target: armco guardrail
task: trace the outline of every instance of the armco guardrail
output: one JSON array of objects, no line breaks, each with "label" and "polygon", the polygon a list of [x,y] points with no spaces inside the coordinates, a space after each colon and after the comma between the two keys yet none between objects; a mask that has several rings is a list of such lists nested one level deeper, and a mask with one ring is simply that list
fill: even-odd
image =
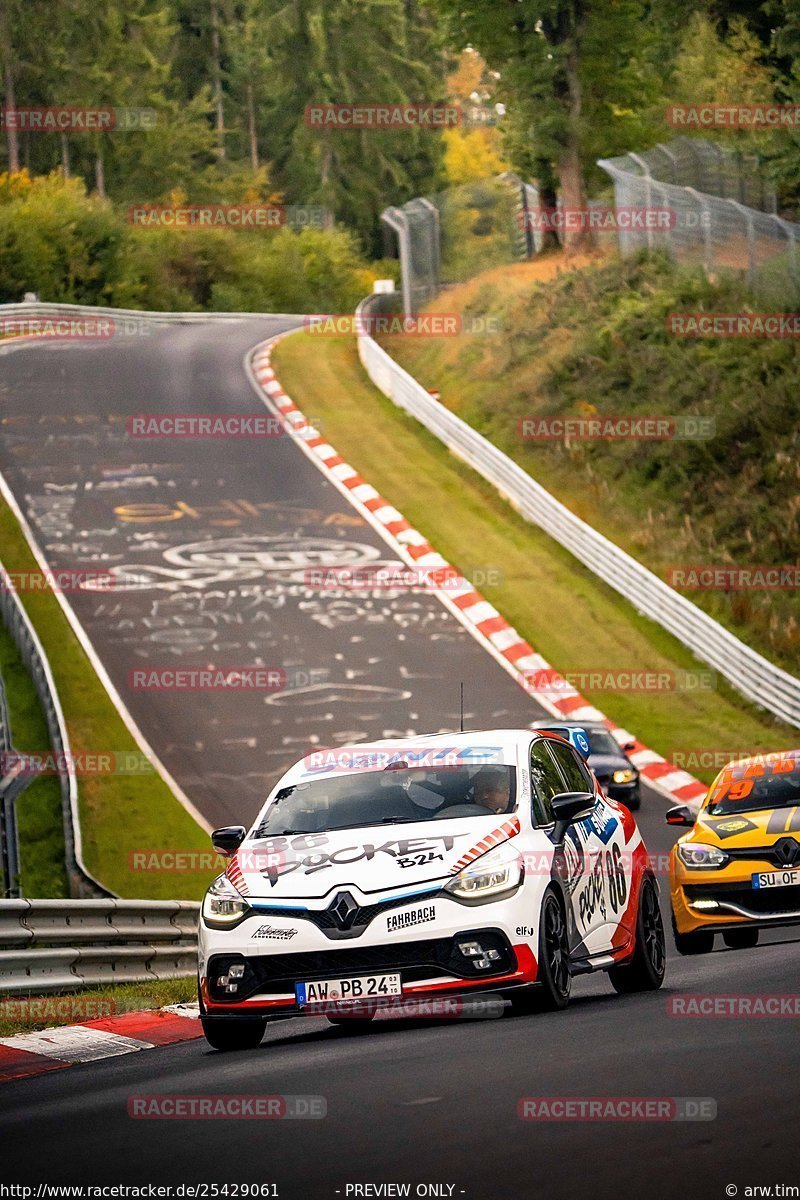
[{"label": "armco guardrail", "polygon": [[200,904],[187,901],[137,901],[108,898],[104,900],[0,900],[0,994],[22,995],[74,990],[91,985],[105,985],[189,977],[195,973],[197,961],[197,926]]},{"label": "armco guardrail", "polygon": [[72,763],[68,731],[48,660],[36,633],[5,569],[0,564],[0,618],[13,639],[30,674],[45,717],[52,751],[62,756],[69,769],[59,772],[65,842],[65,858],[71,894],[78,895],[110,896],[109,892],[87,869],[83,860],[80,821],[79,817],[77,780]]},{"label": "armco guardrail", "polygon": [[[295,319],[302,320],[302,315],[294,314],[223,312],[166,312],[43,302],[36,300],[17,303],[0,304],[0,320],[28,320],[32,318],[65,318],[72,317],[107,318],[120,322],[119,333],[126,333],[126,323],[129,332],[135,332],[134,321],[143,319],[150,323],[163,324],[201,324],[209,321],[228,322],[262,318]],[[13,337],[0,344],[13,345]]]},{"label": "armco guardrail", "polygon": [[[504,453],[429,394],[410,374],[398,365],[365,331],[368,322],[360,321],[358,343],[361,362],[374,384],[391,400],[415,418],[488,481],[526,518],[540,527],[593,572],[633,604],[638,611],[659,623],[751,700],[792,725],[800,727],[800,680],[767,660],[601,534],[572,513]],[[389,301],[389,297],[368,297],[357,309],[358,317]]]}]

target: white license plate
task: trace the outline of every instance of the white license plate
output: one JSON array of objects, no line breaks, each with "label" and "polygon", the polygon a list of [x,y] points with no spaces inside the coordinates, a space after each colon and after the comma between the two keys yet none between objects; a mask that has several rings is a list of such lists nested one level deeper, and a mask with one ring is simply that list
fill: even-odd
[{"label": "white license plate", "polygon": [[787,870],[753,874],[752,879],[752,887],[758,889],[777,888],[791,886],[800,886],[800,869]]},{"label": "white license plate", "polygon": [[299,1005],[369,999],[376,999],[389,996],[397,996],[402,994],[401,977],[399,973],[363,976],[353,978],[306,982],[296,984],[296,1000]]}]

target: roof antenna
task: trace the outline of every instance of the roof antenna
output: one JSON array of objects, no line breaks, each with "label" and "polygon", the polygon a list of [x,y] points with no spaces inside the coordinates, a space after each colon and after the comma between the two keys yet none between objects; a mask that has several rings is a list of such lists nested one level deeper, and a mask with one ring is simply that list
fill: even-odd
[{"label": "roof antenna", "polygon": [[464,684],[462,680],[460,683],[460,732],[464,733]]}]

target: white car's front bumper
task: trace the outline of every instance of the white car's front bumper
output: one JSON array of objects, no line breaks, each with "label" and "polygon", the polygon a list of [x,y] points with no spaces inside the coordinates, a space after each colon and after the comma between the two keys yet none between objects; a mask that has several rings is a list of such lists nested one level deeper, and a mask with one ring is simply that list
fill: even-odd
[{"label": "white car's front bumper", "polygon": [[[275,906],[253,900],[253,911],[232,929],[221,930],[201,924],[199,944],[199,974],[202,1002],[208,1014],[261,1013],[265,1015],[292,1015],[313,1010],[298,1007],[294,990],[297,983],[400,972],[403,997],[490,991],[536,982],[538,929],[531,924],[531,914],[540,911],[524,887],[507,898],[469,906],[438,892],[416,900],[380,905],[365,924],[348,930],[334,926],[326,905],[336,896],[326,898],[325,907],[280,913]],[[489,966],[480,968],[459,949],[461,941],[474,941],[499,953]],[[244,974],[230,992],[229,968],[233,964],[244,964]],[[376,907],[376,900],[346,889],[364,909]],[[361,911],[355,919],[363,920],[371,914]]]}]

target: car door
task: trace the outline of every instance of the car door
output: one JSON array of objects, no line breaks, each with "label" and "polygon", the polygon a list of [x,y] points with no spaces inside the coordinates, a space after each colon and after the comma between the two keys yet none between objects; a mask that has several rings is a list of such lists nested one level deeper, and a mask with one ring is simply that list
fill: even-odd
[{"label": "car door", "polygon": [[[531,744],[529,756],[531,777],[532,820],[535,826],[550,830],[555,821],[552,805],[553,797],[568,790],[593,790],[584,780],[578,789],[567,785],[564,775],[551,751],[552,740],[540,737]],[[569,909],[567,917],[571,953],[581,953],[585,938],[585,923],[580,921],[575,895],[582,894],[587,885],[586,874],[588,860],[584,836],[579,836],[574,827],[565,834],[563,849],[555,855],[553,868],[562,882]]]},{"label": "car door", "polygon": [[[624,853],[624,830],[617,814],[602,796],[595,795],[595,803],[591,817],[573,826],[566,835],[565,842],[569,843],[582,870],[580,876],[575,878],[572,896],[575,918],[582,946],[578,954],[594,955],[608,950],[625,909],[629,885],[629,870]],[[550,740],[547,747],[557,763],[567,791],[595,791],[595,785],[590,772],[573,747]]]}]

